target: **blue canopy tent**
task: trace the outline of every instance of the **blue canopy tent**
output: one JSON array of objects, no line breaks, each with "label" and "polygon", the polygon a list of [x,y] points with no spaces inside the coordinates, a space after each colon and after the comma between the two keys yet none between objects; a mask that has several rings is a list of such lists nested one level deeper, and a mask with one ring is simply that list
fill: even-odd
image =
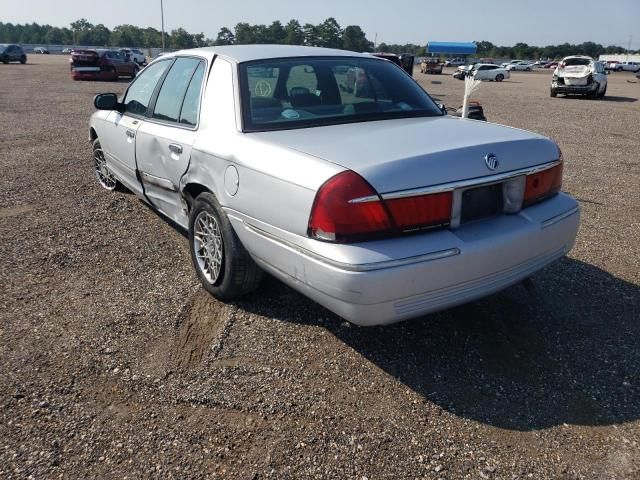
[{"label": "blue canopy tent", "polygon": [[438,42],[428,41],[426,48],[427,53],[432,54],[462,55],[474,55],[477,51],[477,45],[472,42]]}]

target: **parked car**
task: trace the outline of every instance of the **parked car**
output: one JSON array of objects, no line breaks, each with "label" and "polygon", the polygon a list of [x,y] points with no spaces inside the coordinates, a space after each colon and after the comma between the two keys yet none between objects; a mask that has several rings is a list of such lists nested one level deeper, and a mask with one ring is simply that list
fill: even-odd
[{"label": "parked car", "polygon": [[533,67],[533,66],[530,62],[526,61],[520,61],[516,62],[512,62],[505,67],[503,67],[510,71],[531,71]]},{"label": "parked car", "polygon": [[488,80],[500,82],[505,79],[510,78],[510,73],[508,69],[492,64],[475,64],[470,72],[474,79],[483,80]]},{"label": "parked car", "polygon": [[447,67],[465,65],[466,62],[464,58],[459,57],[455,58],[449,59],[445,61],[445,66]]},{"label": "parked car", "polygon": [[512,64],[514,64],[522,62],[522,60],[513,60],[509,62],[505,62],[499,65],[503,68],[507,68],[506,67]]},{"label": "parked car", "polygon": [[42,47],[36,47],[32,50],[36,54],[50,54],[50,53],[46,48]]},{"label": "parked car", "polygon": [[557,67],[558,63],[557,61],[553,61],[546,64],[544,66],[545,69],[554,69]]},{"label": "parked car", "polygon": [[74,80],[116,80],[122,76],[134,78],[140,69],[138,65],[127,57],[124,53],[116,50],[98,49],[94,50],[86,49],[80,49],[71,51],[70,66],[71,75]]},{"label": "parked car", "polygon": [[146,57],[142,51],[138,49],[133,49],[123,48],[119,50],[126,55],[129,55],[131,60],[138,64],[140,66],[146,65],[147,62]]},{"label": "parked car", "polygon": [[23,50],[19,45],[13,44],[0,44],[0,61],[6,64],[10,62],[20,62],[21,64],[25,64],[27,60],[27,57]]},{"label": "parked car", "polygon": [[442,74],[443,68],[443,64],[437,58],[429,57],[425,57],[420,64],[421,73],[426,74]]},{"label": "parked car", "polygon": [[71,54],[71,53],[73,49],[68,47],[63,49],[62,49],[61,53],[64,54]]},{"label": "parked car", "polygon": [[607,89],[607,72],[601,62],[596,61],[592,58],[587,56],[570,56],[564,58],[559,64],[554,71],[551,83],[550,96],[555,97],[559,94],[578,94],[591,98],[604,97]]},{"label": "parked car", "polygon": [[621,62],[616,65],[615,71],[624,71],[639,72],[640,70],[640,62],[632,62],[624,61],[626,62]]},{"label": "parked car", "polygon": [[[392,323],[477,299],[517,282],[567,254],[575,241],[579,222],[579,206],[573,198],[561,192],[563,160],[557,144],[541,135],[490,123],[449,117],[418,84],[386,60],[349,51],[278,45],[247,45],[200,48],[168,54],[150,63],[127,88],[120,102],[116,93],[97,94],[89,127],[96,179],[109,191],[121,184],[188,232],[192,263],[204,288],[220,300],[234,299],[256,289],[263,269],[347,320],[364,325]],[[362,88],[359,96],[339,91],[350,69],[355,69]]]},{"label": "parked car", "polygon": [[390,61],[394,63],[401,68],[410,75],[413,76],[414,56],[410,54],[404,54],[398,55],[391,53],[380,52],[376,52],[371,54],[376,57],[385,59]]}]

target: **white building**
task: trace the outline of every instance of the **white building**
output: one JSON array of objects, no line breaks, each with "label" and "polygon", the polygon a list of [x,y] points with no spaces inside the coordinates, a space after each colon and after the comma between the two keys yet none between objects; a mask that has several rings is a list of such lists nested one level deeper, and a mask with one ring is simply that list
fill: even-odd
[{"label": "white building", "polygon": [[599,61],[605,62],[606,61],[631,62],[640,62],[640,54],[605,54],[599,56]]}]

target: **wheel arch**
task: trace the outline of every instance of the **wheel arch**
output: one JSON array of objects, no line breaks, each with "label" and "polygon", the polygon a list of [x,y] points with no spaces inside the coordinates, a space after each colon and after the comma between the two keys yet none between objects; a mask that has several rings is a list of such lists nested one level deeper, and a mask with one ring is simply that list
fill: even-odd
[{"label": "wheel arch", "polygon": [[217,198],[219,198],[212,189],[196,181],[191,181],[186,183],[182,189],[182,195],[187,205],[189,213],[191,211],[196,199],[200,194],[205,193],[209,193],[213,195]]}]

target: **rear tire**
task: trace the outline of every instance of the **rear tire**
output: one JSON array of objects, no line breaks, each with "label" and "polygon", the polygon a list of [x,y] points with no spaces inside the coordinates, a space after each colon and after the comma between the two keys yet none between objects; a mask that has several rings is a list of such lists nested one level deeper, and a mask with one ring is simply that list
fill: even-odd
[{"label": "rear tire", "polygon": [[504,75],[502,74],[498,74],[497,76],[496,74],[495,80],[496,82],[500,82],[504,80]]},{"label": "rear tire", "polygon": [[262,271],[255,263],[238,238],[231,224],[214,195],[207,192],[200,195],[196,198],[189,217],[189,239],[192,262],[198,276],[204,288],[217,299],[224,300],[231,300],[247,294],[255,290],[258,286],[262,277]]},{"label": "rear tire", "polygon": [[26,64],[27,59],[25,58],[27,57],[23,55],[20,59],[20,63],[22,64]]}]

